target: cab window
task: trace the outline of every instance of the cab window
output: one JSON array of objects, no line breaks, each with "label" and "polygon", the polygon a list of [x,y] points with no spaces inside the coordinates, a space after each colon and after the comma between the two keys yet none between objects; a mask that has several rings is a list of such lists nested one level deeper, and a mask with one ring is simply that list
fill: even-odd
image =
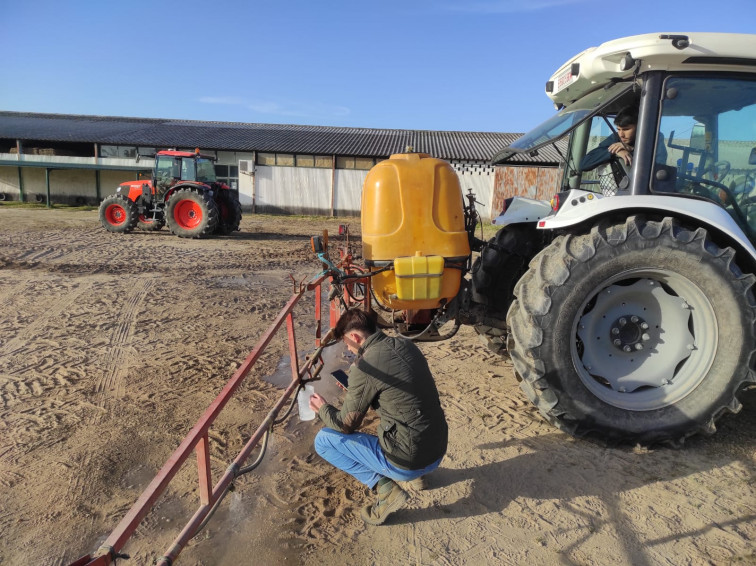
[{"label": "cab window", "polygon": [[724,207],[753,240],[756,233],[756,191],[754,186],[756,178],[756,81],[737,79],[688,78],[677,77],[668,79],[665,85],[660,126],[659,142],[666,146],[666,161],[655,167],[651,185],[654,191],[687,194],[710,200]]}]

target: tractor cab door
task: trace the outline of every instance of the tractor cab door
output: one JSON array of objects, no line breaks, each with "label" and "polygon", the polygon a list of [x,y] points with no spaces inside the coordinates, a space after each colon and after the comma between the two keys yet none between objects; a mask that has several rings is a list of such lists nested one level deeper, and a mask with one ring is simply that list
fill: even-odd
[{"label": "tractor cab door", "polygon": [[676,76],[668,78],[665,84],[661,113],[659,142],[666,145],[665,175],[655,174],[651,182],[652,190],[658,193],[671,193],[709,200],[725,208],[756,246],[756,159],[752,158],[756,144],[756,80],[748,78],[699,76],[691,77]]},{"label": "tractor cab door", "polygon": [[169,189],[181,178],[180,159],[173,156],[165,155],[159,155],[156,157],[155,170],[155,175],[154,184],[157,197],[162,200]]}]

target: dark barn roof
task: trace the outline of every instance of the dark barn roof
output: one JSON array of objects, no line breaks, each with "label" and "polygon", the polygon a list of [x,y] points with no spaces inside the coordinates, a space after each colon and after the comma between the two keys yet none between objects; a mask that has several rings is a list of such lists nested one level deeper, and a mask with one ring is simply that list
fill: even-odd
[{"label": "dark barn roof", "polygon": [[[9,139],[144,146],[149,147],[198,147],[209,150],[274,152],[383,157],[405,151],[406,147],[443,159],[490,161],[495,154],[521,136],[513,133],[438,131],[354,128],[322,126],[284,125],[119,117],[8,112],[0,112],[0,138]],[[523,164],[555,164],[559,159],[555,151],[540,151],[540,156],[523,158]]]}]

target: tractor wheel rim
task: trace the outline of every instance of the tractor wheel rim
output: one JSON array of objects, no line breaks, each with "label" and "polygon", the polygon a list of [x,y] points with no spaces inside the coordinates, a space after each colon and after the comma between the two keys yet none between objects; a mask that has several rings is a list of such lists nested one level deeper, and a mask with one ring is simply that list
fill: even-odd
[{"label": "tractor wheel rim", "polygon": [[626,273],[591,293],[575,321],[575,341],[572,346],[573,364],[583,384],[598,398],[611,405],[629,410],[641,411],[658,409],[676,403],[697,387],[710,368],[716,354],[718,335],[713,307],[701,290],[686,278],[668,270],[658,269]]},{"label": "tractor wheel rim", "polygon": [[203,216],[203,212],[201,206],[197,203],[188,199],[186,199],[179,202],[174,209],[174,217],[178,225],[185,229],[192,229],[197,227],[202,222]]},{"label": "tractor wheel rim", "polygon": [[112,225],[119,225],[126,221],[126,210],[120,205],[114,204],[109,206],[106,210],[106,218],[108,222]]}]

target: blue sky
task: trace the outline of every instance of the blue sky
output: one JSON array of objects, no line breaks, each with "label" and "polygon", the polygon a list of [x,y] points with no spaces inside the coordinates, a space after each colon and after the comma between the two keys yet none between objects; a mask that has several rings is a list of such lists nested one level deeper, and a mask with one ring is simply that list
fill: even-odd
[{"label": "blue sky", "polygon": [[623,3],[601,0],[341,1],[197,1],[167,2],[159,0],[71,1],[0,0],[0,109],[15,111],[380,128],[524,132],[551,116],[554,108],[544,93],[544,83],[561,64],[584,49],[615,38],[642,33],[710,31],[756,33],[756,0],[639,0]]}]

